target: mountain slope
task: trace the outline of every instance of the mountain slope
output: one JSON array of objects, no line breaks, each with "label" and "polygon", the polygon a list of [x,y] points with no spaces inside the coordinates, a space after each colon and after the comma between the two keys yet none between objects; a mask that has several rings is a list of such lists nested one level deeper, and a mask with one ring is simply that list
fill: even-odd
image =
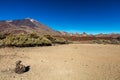
[{"label": "mountain slope", "polygon": [[77,33],[75,34],[66,32],[56,31],[52,29],[47,26],[44,25],[33,19],[29,18],[24,18],[26,19],[11,20],[6,20],[0,21],[0,33],[7,34],[11,33],[9,34],[27,33],[31,33],[35,32],[39,34],[45,35],[47,34],[51,35],[66,36],[70,36],[85,37],[110,37],[115,38],[120,37],[120,34],[110,33],[112,34],[104,34],[100,33],[102,34],[92,35],[91,33],[91,35],[84,32],[81,34]]},{"label": "mountain slope", "polygon": [[35,20],[28,18],[25,19],[13,20],[0,21],[0,32],[3,33],[14,33],[12,34],[17,33],[30,33],[35,32],[39,34],[46,34],[55,35],[59,35],[59,33],[57,31],[53,30],[46,26],[42,24]]}]

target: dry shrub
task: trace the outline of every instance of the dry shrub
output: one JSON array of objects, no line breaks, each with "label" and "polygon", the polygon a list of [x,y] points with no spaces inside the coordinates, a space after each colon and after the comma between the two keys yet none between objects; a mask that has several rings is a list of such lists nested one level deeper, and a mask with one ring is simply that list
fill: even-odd
[{"label": "dry shrub", "polygon": [[111,39],[113,40],[94,40],[91,42],[98,44],[120,44],[120,41],[116,39]]},{"label": "dry shrub", "polygon": [[63,38],[58,37],[60,38],[56,37],[58,38],[48,35],[43,35],[53,43],[56,44],[67,44],[69,42]]},{"label": "dry shrub", "polygon": [[12,46],[21,47],[25,47],[38,46],[48,46],[52,45],[51,41],[48,39],[47,38],[38,36],[34,34],[19,34],[17,35],[11,35],[7,36],[4,40],[2,40],[1,44],[2,42],[2,46]]},{"label": "dry shrub", "polygon": [[56,44],[65,44],[68,42],[63,38],[56,38],[49,35],[41,36],[39,36],[39,35],[35,33],[30,33],[32,34],[19,34],[13,35],[15,34],[11,34],[7,36],[5,37],[7,38],[2,39],[0,42],[0,46],[10,46],[21,47],[25,47],[40,46],[50,46],[53,44],[51,43]]}]

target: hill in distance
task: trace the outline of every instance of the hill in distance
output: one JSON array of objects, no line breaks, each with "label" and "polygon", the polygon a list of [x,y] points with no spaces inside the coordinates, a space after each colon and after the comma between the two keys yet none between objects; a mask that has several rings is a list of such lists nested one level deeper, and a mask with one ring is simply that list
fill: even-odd
[{"label": "hill in distance", "polygon": [[25,33],[30,33],[35,32],[39,34],[43,34],[44,36],[44,34],[55,35],[59,35],[60,33],[52,29],[47,26],[42,24],[35,20],[30,18],[25,18],[25,19],[11,20],[6,20],[0,21],[0,32],[4,34],[9,34],[10,32],[10,34]]},{"label": "hill in distance", "polygon": [[48,35],[46,34],[50,35],[54,35],[65,36],[70,36],[85,37],[110,37],[115,38],[113,37],[117,38],[115,37],[120,37],[120,34],[110,33],[112,34],[101,34],[103,33],[95,35],[91,34],[88,34],[84,32],[82,34],[76,33],[76,34],[64,32],[58,31],[56,31],[41,23],[36,20],[29,18],[24,18],[26,19],[11,20],[1,20],[0,23],[0,33],[5,34],[11,34],[26,33],[33,33],[33,32],[43,35]]}]

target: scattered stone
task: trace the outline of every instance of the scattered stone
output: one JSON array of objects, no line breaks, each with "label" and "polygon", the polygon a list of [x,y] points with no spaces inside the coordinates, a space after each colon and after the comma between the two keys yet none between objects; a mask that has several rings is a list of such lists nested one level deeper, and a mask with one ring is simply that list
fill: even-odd
[{"label": "scattered stone", "polygon": [[15,73],[21,74],[25,72],[29,71],[30,67],[31,66],[26,66],[20,63],[23,62],[19,60],[17,61],[16,62]]}]

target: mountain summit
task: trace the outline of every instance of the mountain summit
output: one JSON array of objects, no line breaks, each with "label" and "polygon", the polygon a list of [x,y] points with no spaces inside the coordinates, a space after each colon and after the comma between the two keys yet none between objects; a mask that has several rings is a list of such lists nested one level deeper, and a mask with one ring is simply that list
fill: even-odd
[{"label": "mountain summit", "polygon": [[25,18],[25,19],[11,20],[4,20],[0,21],[0,33],[4,33],[5,34],[10,33],[14,34],[19,33],[30,33],[35,32],[39,34],[47,34],[54,35],[58,35],[60,34],[56,31],[52,29],[47,26],[40,23],[36,20],[29,18]]}]

